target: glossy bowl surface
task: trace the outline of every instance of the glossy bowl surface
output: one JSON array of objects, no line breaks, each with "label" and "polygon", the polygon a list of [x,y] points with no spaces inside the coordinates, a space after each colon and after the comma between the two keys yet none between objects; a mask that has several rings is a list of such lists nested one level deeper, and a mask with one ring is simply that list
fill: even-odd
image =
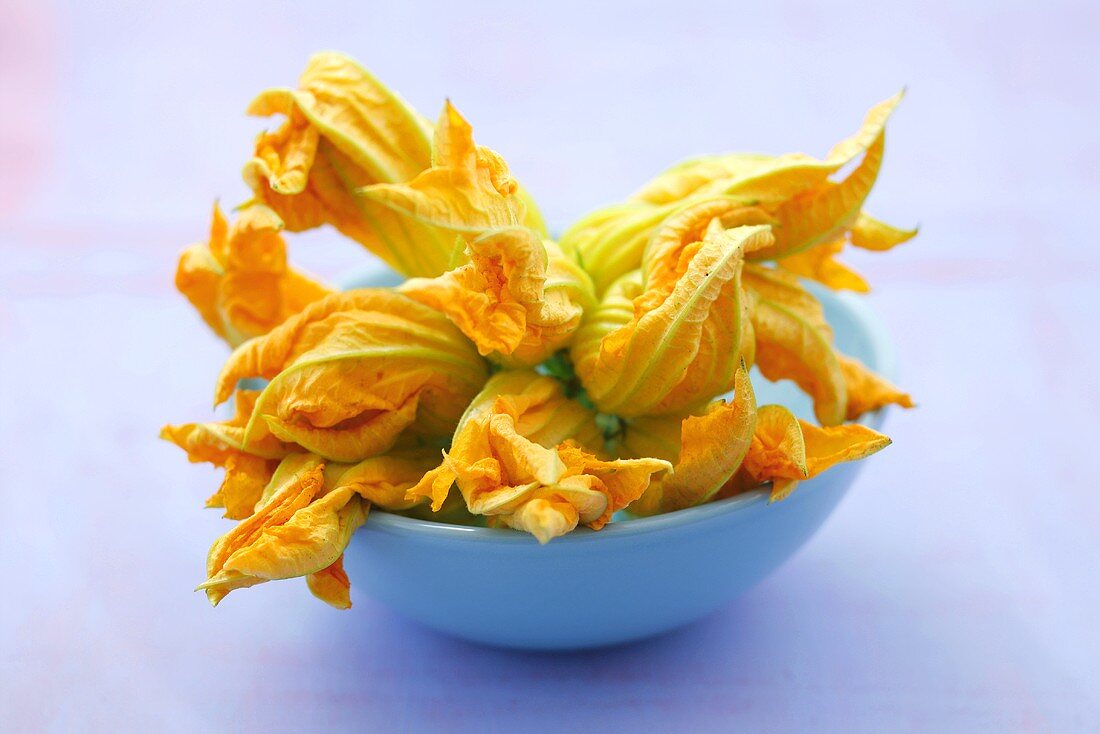
[{"label": "glossy bowl surface", "polygon": [[[845,495],[858,473],[859,463],[839,465],[813,480],[802,483],[790,498],[770,505],[763,490],[668,514],[618,520],[598,532],[581,528],[542,547],[530,535],[506,529],[476,528],[423,521],[374,510],[345,552],[345,567],[352,580],[353,596],[366,595],[436,630],[490,645],[530,649],[563,650],[613,645],[658,634],[691,622],[721,607],[778,567],[812,536]],[[839,348],[889,377],[895,376],[893,355],[885,330],[859,298],[814,288],[834,329]],[[805,417],[810,413],[809,401],[790,383],[770,383],[757,373],[753,375],[759,404],[781,402]],[[375,270],[347,279],[345,286],[389,285],[388,276]],[[881,427],[882,411],[864,419],[872,427]]]}]

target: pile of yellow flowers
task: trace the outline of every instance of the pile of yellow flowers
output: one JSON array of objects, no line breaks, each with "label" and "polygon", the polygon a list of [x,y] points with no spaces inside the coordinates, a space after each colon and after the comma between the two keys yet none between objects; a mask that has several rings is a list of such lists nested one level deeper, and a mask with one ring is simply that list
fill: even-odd
[{"label": "pile of yellow flowers", "polygon": [[[434,126],[349,57],[326,52],[312,57],[296,89],[270,89],[251,102],[249,114],[282,117],[280,127],[260,135],[242,173],[254,196],[229,219],[215,206],[208,240],[184,250],[175,284],[232,351],[215,384],[216,404],[233,400],[234,416],[224,421],[165,426],[161,435],[185,450],[191,460],[225,468],[224,482],[207,502],[240,523],[212,545],[203,589],[215,604],[233,589],[304,575],[313,594],[339,608],[351,606],[341,554],[371,507],[450,522],[509,526],[547,542],[582,525],[598,531],[620,510],[643,515],[675,511],[771,483],[773,501],[838,462],[864,458],[889,444],[888,437],[850,421],[889,403],[911,407],[910,397],[836,348],[821,306],[799,279],[810,278],[835,289],[868,290],[864,279],[835,259],[847,246],[886,251],[916,234],[880,222],[861,211],[882,162],[885,124],[901,94],[872,108],[859,130],[820,160],[804,155],[729,154],[688,160],[662,173],[622,203],[597,210],[552,240],[533,201],[498,153],[475,143],[470,125],[448,101]],[[401,286],[338,292],[288,265],[284,233],[332,225],[407,278]],[[818,425],[800,420],[781,405],[757,406],[747,370],[754,364],[768,380],[791,379],[812,397]]]}]

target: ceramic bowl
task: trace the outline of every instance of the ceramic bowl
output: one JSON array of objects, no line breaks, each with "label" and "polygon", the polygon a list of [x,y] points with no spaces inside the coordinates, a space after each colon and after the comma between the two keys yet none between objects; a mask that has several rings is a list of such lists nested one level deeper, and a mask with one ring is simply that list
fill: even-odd
[{"label": "ceramic bowl", "polygon": [[[651,636],[685,625],[718,609],[775,570],[813,535],[849,490],[861,463],[841,464],[813,480],[802,483],[789,499],[772,504],[763,490],[655,517],[618,519],[597,532],[582,528],[541,547],[532,536],[508,529],[469,527],[417,520],[375,510],[346,549],[345,566],[352,580],[353,597],[366,595],[431,628],[472,641],[513,648],[559,650],[608,646]],[[834,329],[838,348],[892,378],[895,368],[887,333],[860,298],[814,288]],[[809,401],[789,382],[769,383],[756,373],[753,381],[759,403],[781,402],[804,416],[809,414]],[[345,280],[345,287],[391,285],[393,277],[375,269]],[[884,416],[881,411],[865,418],[867,424],[880,428]]]}]

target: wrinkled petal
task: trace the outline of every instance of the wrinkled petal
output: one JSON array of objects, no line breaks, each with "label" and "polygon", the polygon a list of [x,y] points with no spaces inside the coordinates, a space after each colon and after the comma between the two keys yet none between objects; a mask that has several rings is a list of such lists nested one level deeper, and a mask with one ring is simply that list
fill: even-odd
[{"label": "wrinkled petal", "polygon": [[771,239],[767,226],[745,226],[724,231],[718,219],[711,219],[700,241],[696,239],[696,229],[686,228],[678,245],[665,241],[660,251],[648,255],[645,273],[624,277],[608,293],[579,331],[572,347],[573,363],[590,399],[601,411],[626,417],[686,412],[731,389],[739,361],[740,321],[742,314],[740,280],[744,250],[760,246]]},{"label": "wrinkled petal", "polygon": [[787,154],[776,157],[758,154],[744,153],[700,157],[677,164],[648,183],[631,198],[636,201],[643,201],[654,204],[665,204],[682,200],[693,195],[712,195],[721,194],[755,200],[762,204],[779,203],[801,193],[818,188],[833,174],[862,154],[874,143],[892,112],[902,97],[900,93],[873,108],[866,117],[859,131],[835,146],[824,161],[801,153]]},{"label": "wrinkled petal", "polygon": [[372,457],[351,465],[334,463],[326,464],[325,477],[326,486],[337,489],[348,489],[370,503],[388,511],[406,510],[420,503],[421,498],[408,498],[408,490],[420,482],[425,473],[438,465],[438,449],[423,449],[412,451],[397,451],[385,455]]},{"label": "wrinkled petal", "polygon": [[[229,591],[254,585],[275,577],[270,575],[258,576],[227,568],[227,564],[239,552],[247,553],[253,544],[260,541],[267,529],[277,527],[287,522],[300,510],[306,508],[323,489],[323,462],[317,457],[305,454],[294,454],[283,460],[275,472],[270,484],[272,491],[257,507],[255,513],[240,523],[231,531],[217,540],[209,552],[207,562],[207,581],[199,587],[205,590],[212,604],[216,605]],[[335,560],[337,555],[326,562],[320,562],[314,557],[315,567],[306,569],[301,575],[321,570]],[[302,554],[297,561],[306,561],[306,554]],[[268,570],[277,572],[273,562]],[[288,572],[284,577],[296,575]],[[294,565],[308,565],[308,562]]]},{"label": "wrinkled petal", "polygon": [[913,407],[909,396],[853,359],[837,352],[833,343],[833,333],[826,320],[820,302],[798,282],[796,274],[747,262],[742,277],[753,324],[753,337],[758,353],[758,365],[762,373],[770,380],[791,379],[814,399],[815,414],[823,425],[834,425],[889,404]]},{"label": "wrinkled petal", "polygon": [[496,152],[474,143],[471,126],[448,101],[438,122],[433,143],[432,166],[407,183],[393,184],[380,183],[362,188],[359,193],[367,199],[380,203],[421,222],[455,231],[476,232],[523,224],[525,215],[525,203],[516,194],[518,188],[503,159]]},{"label": "wrinkled petal", "polygon": [[176,286],[196,308],[206,323],[220,336],[234,346],[248,339],[265,333],[308,304],[330,293],[330,289],[288,266],[286,247],[281,235],[283,223],[270,208],[258,204],[245,208],[230,227],[219,207],[215,204],[209,241],[187,247],[181,256],[176,275]]},{"label": "wrinkled petal", "polygon": [[738,369],[733,402],[717,401],[710,404],[704,412],[681,419],[674,417],[652,417],[635,419],[627,426],[623,449],[632,456],[652,456],[670,461],[674,467],[673,473],[652,481],[643,496],[629,506],[630,511],[640,515],[649,515],[682,509],[706,502],[731,478],[740,465],[751,443],[756,420],[755,398],[746,367]]},{"label": "wrinkled petal", "polygon": [[899,93],[870,110],[860,133],[837,145],[829,156],[847,162],[862,154],[861,162],[840,182],[828,182],[822,186],[799,194],[781,204],[773,213],[779,223],[775,230],[775,240],[772,246],[754,253],[753,259],[771,259],[788,256],[840,237],[857,222],[862,206],[875,182],[882,162],[884,148],[886,120],[900,101],[903,93]]},{"label": "wrinkled petal", "polygon": [[260,377],[271,380],[260,395],[243,434],[246,450],[271,435],[338,462],[353,462],[388,450],[415,420],[418,436],[448,436],[468,403],[484,383],[487,368],[470,343],[443,315],[391,290],[367,289],[336,294],[313,304],[265,336],[246,342],[230,356],[217,382],[216,401],[221,402],[241,378]]},{"label": "wrinkled petal", "polygon": [[755,361],[762,374],[770,380],[791,379],[814,400],[815,415],[823,425],[836,425],[844,420],[847,401],[846,385],[832,342],[832,333],[826,322],[820,305],[810,293],[801,287],[793,274],[758,266],[746,266],[743,281],[751,303],[750,311],[755,341]]},{"label": "wrinkled petal", "polygon": [[585,273],[552,242],[540,240],[533,231],[525,228],[490,230],[466,244],[468,262],[434,279],[415,279],[408,281],[400,288],[401,292],[446,314],[477,346],[480,353],[508,366],[530,366],[540,363],[566,344],[580,324],[586,307],[591,308],[594,300],[590,282]]},{"label": "wrinkled petal", "polygon": [[279,460],[289,454],[293,448],[272,436],[245,450],[244,429],[251,416],[259,391],[239,390],[234,395],[235,415],[227,421],[198,424],[167,425],[161,429],[160,437],[173,443],[186,451],[190,461],[210,463],[225,470],[225,477],[219,489],[206,501],[206,506],[225,508],[225,518],[242,519],[250,515]]},{"label": "wrinkled petal", "polygon": [[223,320],[218,308],[218,293],[223,271],[211,254],[208,246],[202,242],[187,247],[180,256],[175,277],[175,285],[178,291],[184,295],[215,334],[224,339],[227,338]]},{"label": "wrinkled petal", "polygon": [[841,238],[811,248],[778,260],[778,265],[788,271],[823,284],[834,290],[849,290],[862,293],[869,292],[870,288],[865,278],[834,258],[844,249],[845,240]]},{"label": "wrinkled petal", "polygon": [[434,507],[440,507],[452,483],[457,485],[472,513],[489,516],[499,522],[531,533],[543,544],[581,524],[599,530],[615,512],[644,493],[652,476],[671,469],[669,462],[653,459],[603,461],[574,439],[600,441],[594,413],[565,396],[561,382],[533,372],[504,372],[491,379],[461,421],[441,467],[429,473],[410,492],[411,497],[432,497]]},{"label": "wrinkled petal", "polygon": [[236,520],[243,519],[251,515],[275,469],[274,461],[242,453],[229,455],[224,462],[225,476],[217,491],[207,499],[205,506],[209,508],[225,508],[224,517]]},{"label": "wrinkled petal", "polygon": [[837,353],[838,359],[846,384],[848,398],[846,416],[847,420],[855,420],[864,414],[892,404],[907,408],[915,407],[910,395],[902,391],[890,382],[872,371],[857,359]]},{"label": "wrinkled petal", "polygon": [[[774,223],[776,240],[768,247],[746,255],[751,259],[766,260],[789,255],[844,235],[857,219],[861,205],[876,178],[882,155],[882,140],[885,123],[901,98],[900,93],[871,109],[858,132],[837,145],[823,161],[803,154],[789,154],[776,157],[742,153],[698,158],[680,163],[651,181],[626,202],[601,209],[568,228],[562,239],[563,250],[577,252],[592,276],[597,294],[604,294],[618,278],[639,267],[641,255],[657,228],[684,208],[715,197],[725,198],[735,208],[760,210],[767,218],[739,222],[743,224]],[[841,182],[835,183],[829,179],[863,155],[863,161]]]},{"label": "wrinkled petal", "polygon": [[342,555],[336,561],[320,571],[306,575],[308,588],[315,597],[335,608],[343,610],[350,609],[352,605],[350,598],[350,581],[343,567],[343,556]]},{"label": "wrinkled petal", "polygon": [[799,481],[815,477],[838,463],[859,460],[877,452],[890,444],[889,438],[865,426],[854,424],[825,427],[819,427],[796,418],[788,409],[778,405],[766,405],[758,409],[756,425],[751,444],[740,468],[718,495],[724,497],[754,488],[765,482],[773,482],[771,501],[785,499],[796,488]]},{"label": "wrinkled petal", "polygon": [[861,212],[851,230],[850,237],[852,245],[864,249],[874,251],[887,251],[898,245],[907,242],[918,234],[918,229],[903,230],[877,220],[865,213]]}]

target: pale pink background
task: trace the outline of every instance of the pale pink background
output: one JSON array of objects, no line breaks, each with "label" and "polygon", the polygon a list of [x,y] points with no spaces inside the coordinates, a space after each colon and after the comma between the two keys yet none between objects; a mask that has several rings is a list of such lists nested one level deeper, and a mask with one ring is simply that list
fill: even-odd
[{"label": "pale pink background", "polygon": [[[388,3],[52,3],[0,0],[0,556],[7,583],[0,600],[0,731],[732,731],[1083,731],[1100,729],[1100,522],[1097,474],[1100,272],[1095,217],[1100,194],[1099,12],[1089,3],[765,3],[738,8],[731,3]],[[302,583],[270,584],[231,596],[216,612],[194,593],[208,543],[228,525],[201,505],[216,479],[153,437],[161,422],[208,416],[211,380],[226,352],[170,287],[176,252],[204,234],[213,198],[234,205],[245,195],[237,173],[262,122],[241,114],[252,94],[267,86],[292,84],[310,52],[326,47],[352,52],[431,116],[448,95],[473,122],[479,140],[503,152],[556,227],[626,193],[662,166],[690,154],[736,149],[821,153],[856,126],[867,107],[907,83],[910,95],[891,123],[886,165],[869,209],[901,225],[922,223],[922,237],[894,254],[856,258],[877,289],[871,301],[896,333],[905,382],[922,408],[889,420],[895,445],[870,463],[852,494],[817,538],[786,567],[721,613],[689,629],[640,645],[579,655],[525,655],[474,647],[424,631],[366,600],[341,614],[312,601]],[[319,231],[292,240],[295,260],[328,277],[365,260],[360,248]]]}]

